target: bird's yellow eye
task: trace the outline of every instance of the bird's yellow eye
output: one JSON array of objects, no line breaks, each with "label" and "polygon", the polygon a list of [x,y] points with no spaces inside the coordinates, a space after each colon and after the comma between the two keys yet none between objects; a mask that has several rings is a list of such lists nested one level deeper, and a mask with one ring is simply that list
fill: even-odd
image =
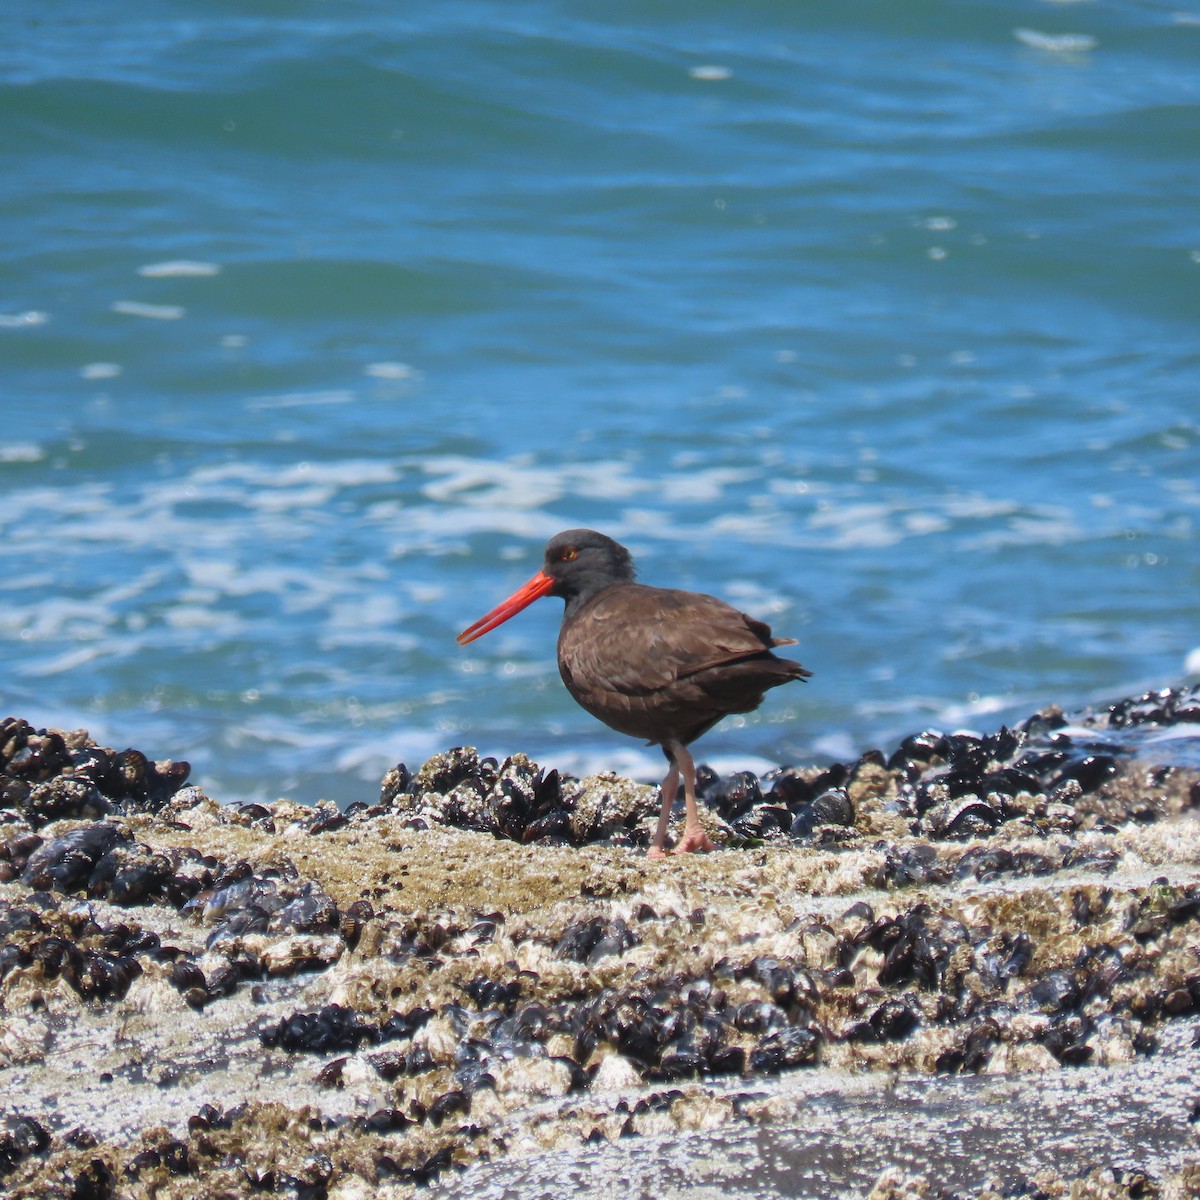
[{"label": "bird's yellow eye", "polygon": [[577,548],[572,546],[564,548],[559,556],[562,561],[570,561],[576,559],[578,556],[579,552]]}]

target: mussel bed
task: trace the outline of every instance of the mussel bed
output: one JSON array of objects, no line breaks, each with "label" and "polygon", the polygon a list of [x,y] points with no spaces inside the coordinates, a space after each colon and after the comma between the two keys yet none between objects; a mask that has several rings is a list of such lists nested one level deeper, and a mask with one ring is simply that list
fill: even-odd
[{"label": "mussel bed", "polygon": [[[12,1196],[398,1195],[507,1154],[749,1119],[755,1082],[811,1068],[934,1076],[1111,1068],[1154,1056],[1168,1024],[1200,1020],[1199,773],[1137,758],[1107,732],[1197,721],[1197,688],[1160,690],[1085,717],[1086,738],[1056,709],[990,735],[925,731],[848,764],[700,777],[705,820],[718,852],[657,862],[643,856],[657,812],[657,789],[611,775],[574,779],[515,755],[500,763],[463,746],[385,775],[377,802],[222,806],[187,781],[189,767],[11,719],[0,722],[0,1183]],[[1175,1176],[1138,1187],[1184,1187],[1192,1167],[1182,1161]]]}]

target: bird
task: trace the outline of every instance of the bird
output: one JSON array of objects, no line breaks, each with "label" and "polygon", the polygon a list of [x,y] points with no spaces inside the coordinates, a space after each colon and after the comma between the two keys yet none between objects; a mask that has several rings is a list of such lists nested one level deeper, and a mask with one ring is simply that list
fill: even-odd
[{"label": "bird", "polygon": [[716,849],[700,823],[696,800],[696,768],[688,746],[727,715],[755,711],[770,688],[812,676],[799,662],[774,655],[773,648],[795,644],[795,639],[774,637],[769,626],[711,595],[640,584],[630,551],[610,537],[591,529],[571,529],[556,534],[547,544],[542,568],[522,587],[458,635],[457,642],[465,647],[545,595],[566,601],[556,649],[559,671],[568,692],[586,711],[616,731],[660,746],[670,766],[660,788],[661,810],[648,853],[653,859],[665,856],[670,815],[682,779],[685,804],[684,829],[671,850],[675,854]]}]

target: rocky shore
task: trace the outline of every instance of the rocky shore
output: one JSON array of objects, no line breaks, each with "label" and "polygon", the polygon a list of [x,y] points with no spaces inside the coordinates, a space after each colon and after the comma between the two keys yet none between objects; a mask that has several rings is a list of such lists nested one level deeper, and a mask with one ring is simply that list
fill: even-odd
[{"label": "rocky shore", "polygon": [[1051,709],[987,736],[926,731],[848,764],[703,778],[705,817],[718,851],[655,862],[643,856],[657,809],[655,788],[610,775],[571,780],[517,755],[500,764],[463,747],[387,773],[377,804],[223,806],[188,781],[188,766],[96,746],[86,733],[39,730],[16,718],[0,722],[0,1193],[17,1197],[404,1197],[416,1193],[527,1198],[565,1194],[661,1197],[700,1189],[727,1196],[1169,1197],[1200,1196],[1200,1083],[1200,753],[1200,690],[1161,689],[1073,719]]}]

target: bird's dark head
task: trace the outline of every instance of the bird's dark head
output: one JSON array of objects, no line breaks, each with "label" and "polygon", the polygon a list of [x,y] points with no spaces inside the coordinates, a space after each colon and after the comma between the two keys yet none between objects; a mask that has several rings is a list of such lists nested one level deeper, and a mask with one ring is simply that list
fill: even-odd
[{"label": "bird's dark head", "polygon": [[555,582],[549,593],[562,597],[569,603],[584,598],[613,583],[632,582],[636,576],[630,551],[610,537],[590,529],[573,529],[555,535],[547,545],[542,573]]},{"label": "bird's dark head", "polygon": [[541,597],[552,594],[566,600],[565,616],[570,616],[580,604],[603,588],[615,583],[632,582],[635,576],[632,560],[628,551],[614,540],[593,530],[575,529],[557,534],[547,545],[543,568],[519,590],[460,634],[456,640],[463,646],[493,629]]}]

